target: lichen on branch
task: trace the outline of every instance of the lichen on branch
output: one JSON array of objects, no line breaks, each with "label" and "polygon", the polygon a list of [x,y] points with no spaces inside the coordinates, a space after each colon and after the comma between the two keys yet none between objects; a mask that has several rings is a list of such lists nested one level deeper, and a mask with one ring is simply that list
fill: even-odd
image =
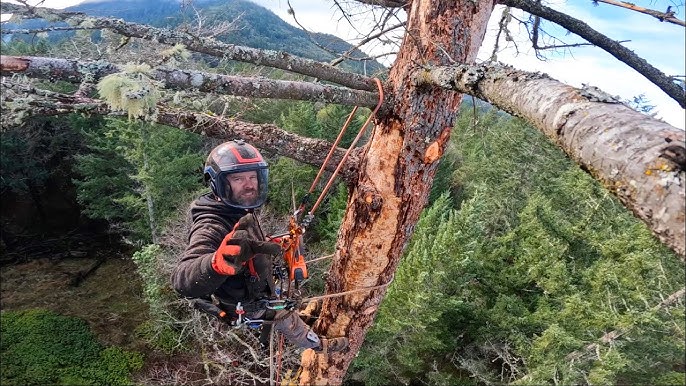
[{"label": "lichen on branch", "polygon": [[97,89],[100,95],[112,110],[126,112],[129,118],[143,118],[153,116],[156,110],[156,104],[159,99],[161,94],[159,90],[162,86],[161,82],[154,80],[151,76],[151,67],[145,64],[134,64],[130,63],[125,66],[123,71],[105,76],[97,85]]}]

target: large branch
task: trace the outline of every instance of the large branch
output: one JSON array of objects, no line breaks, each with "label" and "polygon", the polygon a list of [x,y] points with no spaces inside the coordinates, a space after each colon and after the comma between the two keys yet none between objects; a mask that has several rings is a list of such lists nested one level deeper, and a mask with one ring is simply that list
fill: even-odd
[{"label": "large branch", "polygon": [[[240,138],[247,140],[262,149],[317,167],[321,166],[331,146],[328,141],[303,137],[286,131],[272,124],[256,124],[224,117],[173,109],[160,104],[154,118],[156,123],[183,129],[210,137],[223,139]],[[80,97],[37,89],[26,85],[16,85],[2,82],[3,93],[10,91],[16,92],[22,96],[19,106],[24,113],[24,117],[35,116],[51,116],[78,113],[94,115],[122,115],[112,110],[102,101],[85,97]],[[339,173],[346,182],[350,183],[356,175],[359,156],[357,152],[352,152]],[[336,148],[326,168],[327,171],[334,171],[343,156],[345,149]],[[12,103],[15,99],[6,95],[3,101],[3,114],[13,114]]]},{"label": "large branch", "polygon": [[[252,78],[194,71],[162,68],[152,69],[148,75],[154,79],[163,83],[165,88],[176,90],[194,90],[219,94],[261,98],[306,100],[355,106],[375,107],[378,102],[378,95],[370,92],[314,83],[276,80],[264,78]],[[41,57],[0,56],[0,73],[5,76],[17,73],[23,74],[29,77],[82,83],[86,75],[91,82],[96,82],[107,75],[124,71],[122,66],[101,61],[86,61]]]},{"label": "large branch", "polygon": [[2,13],[12,13],[28,17],[37,17],[51,20],[57,18],[75,25],[85,24],[94,29],[108,29],[124,36],[144,39],[170,45],[182,44],[189,50],[228,60],[233,60],[276,68],[299,74],[310,76],[354,89],[372,91],[376,90],[375,82],[370,78],[357,74],[341,70],[333,66],[312,60],[297,57],[285,52],[270,51],[223,43],[215,39],[207,37],[199,37],[188,33],[180,32],[128,22],[118,19],[95,17],[76,12],[69,12],[46,8],[28,8],[24,6],[3,2],[1,6]]},{"label": "large branch", "polygon": [[684,221],[686,217],[685,191],[686,181],[683,158],[685,143],[685,132],[668,124],[637,112],[593,90],[580,90],[561,83],[543,74],[526,72],[498,64],[483,64],[472,66],[462,65],[418,71],[415,78],[418,85],[435,86],[470,94],[485,100],[514,115],[520,116],[543,132],[556,143],[575,161],[619,197],[623,204],[644,221],[658,238],[678,254],[684,257],[686,233]]},{"label": "large branch", "polygon": [[517,8],[556,23],[602,49],[629,66],[645,77],[676,101],[682,108],[686,108],[686,91],[674,82],[671,78],[626,47],[598,32],[582,21],[530,0],[500,0],[500,4]]}]

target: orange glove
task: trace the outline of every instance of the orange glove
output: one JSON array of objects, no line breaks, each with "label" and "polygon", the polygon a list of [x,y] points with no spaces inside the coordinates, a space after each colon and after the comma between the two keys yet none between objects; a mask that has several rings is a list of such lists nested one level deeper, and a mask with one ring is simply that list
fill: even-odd
[{"label": "orange glove", "polygon": [[232,231],[226,235],[214,255],[212,261],[212,267],[217,273],[225,275],[234,275],[239,272],[246,262],[259,253],[273,255],[278,254],[281,250],[280,245],[275,243],[257,240],[256,226],[252,215],[248,214],[240,219],[235,225]]}]

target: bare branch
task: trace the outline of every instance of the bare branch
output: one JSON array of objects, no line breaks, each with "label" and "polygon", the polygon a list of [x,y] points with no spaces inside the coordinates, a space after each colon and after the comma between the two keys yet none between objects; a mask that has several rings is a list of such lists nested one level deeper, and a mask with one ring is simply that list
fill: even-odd
[{"label": "bare branch", "polygon": [[65,31],[89,30],[93,30],[95,28],[81,27],[60,27],[54,26],[56,27],[48,27],[36,29],[15,29],[11,30],[3,29],[0,30],[0,34],[4,35],[25,34],[34,34],[46,32]]},{"label": "bare branch", "polygon": [[665,21],[682,26],[686,26],[686,22],[675,17],[674,11],[671,11],[671,6],[664,12],[654,10],[641,7],[631,3],[621,1],[609,0],[592,0],[596,5],[598,2],[616,6],[652,16],[656,18],[661,22]]},{"label": "bare branch", "polygon": [[41,17],[54,16],[76,25],[88,21],[94,28],[103,29],[109,29],[121,35],[155,41],[169,45],[182,44],[189,50],[229,60],[233,60],[277,68],[331,82],[355,89],[370,91],[376,91],[376,84],[371,78],[338,69],[332,66],[312,60],[300,58],[285,52],[269,51],[223,43],[212,38],[194,36],[190,34],[152,27],[135,23],[131,23],[118,19],[94,17],[75,12],[67,12],[45,8],[36,8],[30,9],[20,5],[2,2],[1,7],[3,13],[11,13],[33,17],[37,15]]},{"label": "bare branch", "polygon": [[371,5],[380,6],[390,8],[400,8],[404,7],[409,4],[409,0],[355,0],[361,3]]},{"label": "bare branch", "polygon": [[[163,83],[167,89],[179,90],[196,89],[203,92],[211,92],[219,94],[263,98],[306,100],[347,105],[373,107],[378,103],[378,95],[374,93],[306,82],[285,81],[262,78],[250,78],[160,67],[151,70],[149,76]],[[123,71],[121,66],[101,61],[94,62],[42,57],[26,57],[0,56],[0,73],[5,76],[17,73],[32,77],[81,83],[88,73],[90,80],[95,82],[107,75]]]},{"label": "bare branch", "polygon": [[[387,33],[400,28],[404,27],[407,23],[403,22],[389,27],[375,34],[370,35],[363,39],[354,46],[344,53],[338,58],[330,62],[331,65],[336,65],[341,62],[345,59],[358,60],[363,60],[374,59],[372,58],[364,58],[362,59],[349,57],[351,53],[375,39],[379,38]],[[379,57],[378,55],[373,58]],[[388,54],[382,54],[385,55],[390,55]]]},{"label": "bare branch", "polygon": [[[354,52],[370,42],[380,38],[384,35],[397,29],[405,26],[407,22],[401,22],[386,28],[382,28],[379,32],[373,34],[369,34],[344,53],[336,52],[321,44],[313,37],[313,33],[300,23],[296,15],[297,14],[288,0],[288,12],[292,17],[294,21],[301,29],[307,33],[313,43],[323,50],[338,56],[338,57],[329,62],[330,65],[335,66],[346,60],[360,61],[373,60],[379,57],[389,55],[387,54],[378,55],[373,57],[369,56],[363,57],[355,57],[351,56]],[[353,22],[346,17],[349,23]]]},{"label": "bare branch", "polygon": [[596,31],[587,24],[580,20],[574,18],[545,6],[533,2],[528,0],[500,0],[500,4],[517,8],[541,17],[552,22],[556,23],[609,53],[641,74],[662,90],[673,99],[679,103],[682,108],[686,108],[686,91],[674,83],[671,78],[658,69],[654,67],[648,62],[617,42]]}]

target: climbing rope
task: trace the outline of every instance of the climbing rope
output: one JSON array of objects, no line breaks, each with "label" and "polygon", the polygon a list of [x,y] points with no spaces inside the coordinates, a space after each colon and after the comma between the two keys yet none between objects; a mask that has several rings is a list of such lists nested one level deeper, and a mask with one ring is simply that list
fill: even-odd
[{"label": "climbing rope", "polygon": [[[314,212],[318,207],[333,183],[335,178],[344,164],[352,150],[359,140],[369,124],[375,116],[383,103],[384,96],[382,84],[378,78],[374,78],[379,92],[379,100],[376,107],[359,130],[358,133],[351,144],[348,148],[341,160],[329,179],[326,185],[313,206],[309,211],[307,215],[312,216]],[[327,163],[335,148],[335,143],[330,150],[329,155],[321,167],[318,175],[321,175]],[[352,117],[352,113],[345,124],[347,125]],[[339,137],[342,137],[342,133],[339,133]]]}]

